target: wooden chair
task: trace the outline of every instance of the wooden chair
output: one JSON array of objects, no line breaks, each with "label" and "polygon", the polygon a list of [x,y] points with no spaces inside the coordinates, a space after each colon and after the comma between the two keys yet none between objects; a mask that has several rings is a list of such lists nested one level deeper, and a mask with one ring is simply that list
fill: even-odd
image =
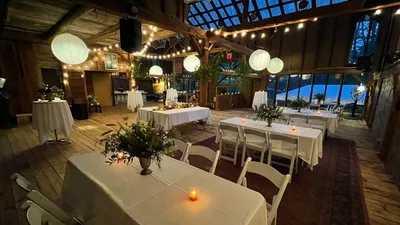
[{"label": "wooden chair", "polygon": [[274,224],[275,225],[277,224],[277,211],[291,177],[290,175],[283,175],[275,169],[269,165],[262,163],[256,162],[252,162],[250,156],[246,161],[246,162],[238,179],[237,183],[247,187],[247,180],[245,176],[247,172],[254,173],[260,175],[264,177],[273,183],[279,190],[277,194],[273,197],[272,204],[267,203],[268,216],[267,221],[268,219],[268,225]]},{"label": "wooden chair", "polygon": [[287,135],[268,132],[268,136],[269,144],[268,165],[272,165],[272,155],[277,156],[283,158],[290,159],[290,165],[283,164],[278,162],[274,162],[274,164],[289,167],[289,174],[292,178],[293,174],[293,168],[295,168],[295,173],[297,174],[298,167],[299,141],[299,137],[294,137]]},{"label": "wooden chair", "polygon": [[265,153],[267,151],[268,147],[268,136],[267,132],[248,129],[244,128],[243,130],[244,140],[242,155],[241,167],[242,166],[243,166],[246,153],[248,148],[261,152],[260,161],[261,162],[263,162]]},{"label": "wooden chair", "polygon": [[[216,152],[207,147],[198,145],[193,145],[188,148],[188,156],[193,155],[201,156],[207,159],[212,162],[212,166],[209,170],[210,173],[213,174],[215,173],[216,167],[217,166],[220,154],[220,150],[216,151]],[[188,163],[190,163],[189,161],[188,159]]]},{"label": "wooden chair", "polygon": [[174,143],[174,145],[172,149],[174,151],[180,151],[182,154],[180,161],[187,163],[188,163],[188,157],[187,152],[188,154],[188,149],[191,145],[190,141],[185,143],[185,142],[181,140],[173,138],[171,138],[170,141]]},{"label": "wooden chair", "polygon": [[66,225],[60,221],[42,208],[33,202],[28,200],[22,204],[21,208],[27,210],[26,216],[27,220],[30,225],[40,225],[44,224],[57,225]]},{"label": "wooden chair", "polygon": [[232,158],[225,156],[222,155],[222,153],[221,154],[221,158],[228,160],[233,162],[234,165],[236,165],[238,149],[241,141],[240,140],[240,128],[238,127],[221,124],[218,124],[218,131],[220,135],[219,146],[219,150],[222,151],[224,144],[230,144],[234,145],[234,157]]},{"label": "wooden chair", "polygon": [[296,125],[297,123],[302,124],[300,123],[304,124],[308,123],[308,116],[306,115],[295,114],[291,114],[290,116],[289,114],[289,119],[290,123],[293,123],[293,121]]}]

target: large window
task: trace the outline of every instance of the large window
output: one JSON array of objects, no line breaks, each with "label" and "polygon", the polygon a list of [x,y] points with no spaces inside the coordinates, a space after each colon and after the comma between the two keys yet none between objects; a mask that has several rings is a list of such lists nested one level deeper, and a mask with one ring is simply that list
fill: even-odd
[{"label": "large window", "polygon": [[298,98],[299,86],[301,77],[300,79],[300,76],[302,75],[295,74],[294,75],[290,75],[290,78],[288,88],[288,92],[287,98],[288,102],[287,105],[290,105],[290,102]]},{"label": "large window", "polygon": [[302,76],[301,74],[300,89],[299,97],[301,97],[307,100],[308,101],[310,101],[311,87],[312,85],[313,75],[309,74],[303,74]]},{"label": "large window", "polygon": [[289,76],[290,75],[278,75],[276,76],[277,80],[276,97],[276,104],[279,106],[285,106],[286,98],[287,84]]},{"label": "large window", "polygon": [[312,99],[314,99],[315,94],[320,93],[325,93],[326,84],[327,80],[327,75],[325,74],[315,74],[314,77],[314,81],[312,91]]},{"label": "large window", "polygon": [[274,103],[275,92],[275,88],[277,77],[278,76],[273,76],[273,78],[271,74],[271,76],[269,76],[269,81],[267,89],[268,97],[268,104],[269,104],[273,105]]},{"label": "large window", "polygon": [[[344,75],[343,85],[341,95],[341,101],[340,99],[341,104],[346,104],[353,103],[354,99],[352,98],[352,94],[357,87],[361,84],[362,84],[367,87],[368,83],[368,76],[363,76],[357,75],[348,74]],[[365,92],[362,97],[363,98],[359,99],[358,104],[364,104],[366,92]]]},{"label": "large window", "polygon": [[326,95],[325,102],[333,103],[337,103],[339,95],[340,90],[341,74],[329,74],[328,79],[328,81],[326,89]]},{"label": "large window", "polygon": [[349,58],[349,64],[357,64],[358,57],[365,56],[369,56],[373,54],[376,48],[377,41],[378,37],[380,24],[376,21],[371,19],[367,14],[363,20],[356,23],[355,31]]}]

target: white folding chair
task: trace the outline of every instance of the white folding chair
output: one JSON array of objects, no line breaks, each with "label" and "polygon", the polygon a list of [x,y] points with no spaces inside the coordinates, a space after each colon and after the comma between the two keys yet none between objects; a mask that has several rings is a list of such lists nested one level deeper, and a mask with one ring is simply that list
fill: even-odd
[{"label": "white folding chair", "polygon": [[27,220],[30,225],[40,225],[44,224],[55,225],[66,225],[60,221],[53,216],[42,208],[33,202],[28,200],[22,204],[21,208],[27,210],[27,215],[26,213]]},{"label": "white folding chair", "polygon": [[312,128],[321,130],[324,136],[326,135],[327,129],[327,118],[322,117],[318,116],[310,116],[309,119],[309,124],[311,124],[313,125]]},{"label": "white folding chair", "polygon": [[252,162],[250,157],[246,161],[246,162],[238,179],[237,183],[247,187],[247,180],[245,176],[247,172],[254,173],[260,175],[264,177],[273,183],[279,190],[277,194],[273,197],[272,204],[267,203],[268,217],[268,225],[272,224],[276,225],[277,221],[277,211],[287,186],[290,181],[291,175],[283,175],[275,169],[269,165],[262,163],[256,162]]},{"label": "white folding chair", "polygon": [[19,173],[15,173],[11,175],[10,178],[12,180],[19,186],[26,191],[29,192],[33,190],[39,190],[39,189],[24,177],[20,174]]},{"label": "white folding chair", "polygon": [[[220,151],[214,151],[207,147],[198,145],[193,145],[188,148],[188,156],[193,155],[201,156],[207,159],[212,162],[212,165],[209,171],[212,174],[214,174],[217,166],[220,155]],[[190,165],[189,159],[188,162]]]},{"label": "white folding chair", "polygon": [[243,166],[246,153],[248,148],[259,151],[261,152],[260,161],[261,162],[263,162],[265,153],[267,151],[268,147],[268,136],[267,132],[263,131],[259,131],[245,128],[243,129],[244,141],[242,155],[241,167],[242,166]]},{"label": "white folding chair", "polygon": [[[221,158],[225,159],[226,160],[232,161],[234,165],[236,165],[238,149],[240,144],[240,128],[238,127],[231,126],[222,124],[218,124],[218,131],[220,135],[219,145],[219,149],[221,152]],[[234,156],[233,158],[226,156],[223,155],[222,152],[224,144],[230,144],[234,145]]]},{"label": "white folding chair", "polygon": [[168,139],[174,144],[172,148],[173,151],[180,151],[182,154],[180,161],[187,163],[188,157],[187,152],[188,154],[188,149],[191,145],[190,141],[185,143],[185,142],[181,140],[173,138],[170,138],[172,139]]},{"label": "white folding chair", "polygon": [[290,159],[290,164],[289,166],[285,164],[277,162],[274,162],[274,164],[289,167],[289,174],[292,178],[293,174],[293,169],[295,166],[295,173],[297,174],[298,165],[299,143],[299,137],[294,137],[287,135],[268,132],[268,136],[269,144],[268,165],[272,165],[272,156],[277,156],[283,158]]},{"label": "white folding chair", "polygon": [[290,116],[289,114],[289,119],[290,123],[300,124],[304,124],[308,123],[308,116],[306,115],[295,114],[291,114]]}]

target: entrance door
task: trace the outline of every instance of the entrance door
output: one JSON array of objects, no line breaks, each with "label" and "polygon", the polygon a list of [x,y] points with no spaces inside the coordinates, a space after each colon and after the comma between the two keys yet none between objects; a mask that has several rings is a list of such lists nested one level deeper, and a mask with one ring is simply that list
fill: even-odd
[{"label": "entrance door", "polygon": [[92,73],[93,87],[94,94],[96,97],[98,102],[103,106],[113,106],[113,102],[112,97],[113,96],[112,89],[111,76],[109,73],[99,72],[94,72]]}]

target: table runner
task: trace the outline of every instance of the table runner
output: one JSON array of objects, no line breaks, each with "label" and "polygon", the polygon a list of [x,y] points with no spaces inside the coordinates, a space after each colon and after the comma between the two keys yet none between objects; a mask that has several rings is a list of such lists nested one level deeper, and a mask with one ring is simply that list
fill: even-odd
[{"label": "table runner", "polygon": [[[238,126],[255,130],[263,131],[267,131],[284,134],[290,135],[295,137],[299,137],[299,156],[301,159],[312,167],[318,164],[318,158],[322,158],[323,152],[323,135],[321,131],[316,129],[306,128],[300,127],[296,127],[296,131],[292,131],[291,126],[283,124],[275,123],[272,124],[272,127],[267,127],[267,123],[262,121],[256,121],[249,119],[245,119],[244,123],[242,122],[242,118],[236,117],[220,121],[221,124],[225,124],[233,126]],[[218,143],[220,139],[220,135],[217,130],[216,137],[216,143]],[[240,129],[240,137],[243,142],[244,139],[242,129]]]},{"label": "table runner", "polygon": [[[182,224],[233,225],[237,224],[264,225],[267,218],[266,203],[264,197],[258,193],[169,157],[164,156],[162,162],[162,169],[158,171],[156,163],[152,163],[151,167],[153,174],[146,176],[139,175],[141,169],[137,158],[128,166],[122,163],[109,165],[104,162],[106,158],[96,151],[82,155],[73,156],[68,161],[62,191],[63,198],[85,219],[86,224],[116,224],[120,225],[135,224]],[[188,192],[195,188],[198,192],[198,200],[194,202],[189,200]]]}]

